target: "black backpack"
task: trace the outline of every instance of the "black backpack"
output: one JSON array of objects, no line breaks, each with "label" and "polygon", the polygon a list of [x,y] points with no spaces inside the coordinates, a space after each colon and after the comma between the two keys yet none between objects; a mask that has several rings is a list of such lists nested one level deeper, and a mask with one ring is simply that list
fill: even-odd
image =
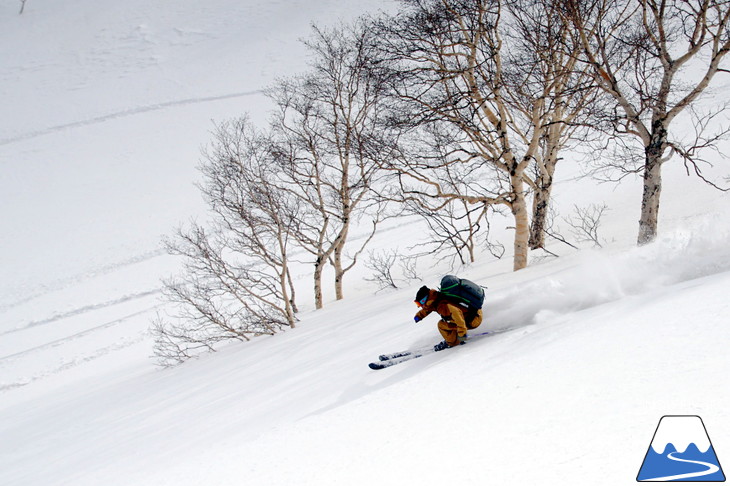
[{"label": "black backpack", "polygon": [[471,309],[481,309],[483,305],[485,293],[482,287],[467,279],[461,279],[453,275],[445,275],[441,280],[439,292],[443,295],[458,303],[467,305]]}]

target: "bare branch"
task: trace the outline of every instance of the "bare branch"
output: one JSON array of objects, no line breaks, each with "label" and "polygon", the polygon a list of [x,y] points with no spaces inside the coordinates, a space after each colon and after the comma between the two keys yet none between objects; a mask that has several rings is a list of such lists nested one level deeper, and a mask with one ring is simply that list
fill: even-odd
[{"label": "bare branch", "polygon": [[574,235],[579,242],[591,242],[594,246],[602,248],[602,240],[598,233],[603,215],[608,209],[607,205],[603,204],[592,204],[587,207],[574,206],[574,215],[563,219],[572,229]]}]

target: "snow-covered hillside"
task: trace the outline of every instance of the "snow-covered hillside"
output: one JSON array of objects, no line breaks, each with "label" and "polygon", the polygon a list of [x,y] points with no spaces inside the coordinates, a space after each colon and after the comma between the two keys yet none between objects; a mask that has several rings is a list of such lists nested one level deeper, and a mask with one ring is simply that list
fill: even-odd
[{"label": "snow-covered hillside", "polygon": [[[438,342],[435,316],[414,325],[413,293],[423,284],[436,286],[442,273],[452,270],[444,261],[421,261],[422,281],[403,282],[400,289],[376,293],[365,268],[347,279],[347,298],[320,311],[305,310],[296,330],[235,345],[172,369],[155,368],[148,325],[161,307],[160,279],[177,270],[179,262],[160,251],[159,238],[190,217],[204,217],[195,185],[199,148],[208,142],[211,123],[248,112],[261,121],[267,106],[258,91],[275,77],[299,71],[306,65],[299,39],[307,35],[310,21],[329,23],[393,4],[382,2],[280,0],[265,2],[227,0],[97,1],[58,2],[29,0],[21,17],[18,1],[0,0],[0,100],[5,110],[0,122],[0,228],[0,484],[17,486],[75,485],[224,485],[511,484],[612,485],[633,483],[662,415],[701,415],[721,464],[730,462],[729,374],[730,197],[684,174],[682,167],[668,167],[658,242],[635,249],[640,192],[637,180],[613,186],[575,178],[580,170],[569,157],[559,169],[556,208],[566,216],[574,204],[606,203],[609,207],[601,227],[604,250],[552,247],[563,256],[534,262],[527,270],[511,273],[511,262],[485,258],[458,273],[488,287],[483,331],[499,331],[463,346],[380,371],[366,367],[382,353],[422,347]],[[374,242],[375,248],[408,248],[423,235],[419,221],[392,221]]]}]

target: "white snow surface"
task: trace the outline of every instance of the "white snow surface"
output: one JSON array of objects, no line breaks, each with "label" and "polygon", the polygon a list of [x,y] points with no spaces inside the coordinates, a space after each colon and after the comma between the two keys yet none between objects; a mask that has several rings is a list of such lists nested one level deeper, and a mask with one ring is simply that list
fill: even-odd
[{"label": "white snow surface", "polygon": [[[172,369],[159,369],[151,358],[150,320],[166,306],[160,298],[161,279],[180,270],[180,262],[161,251],[160,237],[191,218],[206,218],[195,186],[200,148],[209,142],[212,123],[250,112],[254,120],[264,120],[268,104],[258,92],[275,78],[304,70],[306,54],[298,39],[308,36],[311,21],[324,25],[393,6],[388,0],[365,2],[350,0],[242,0],[74,1],[29,0],[21,16],[18,1],[0,0],[0,195],[0,270],[0,484],[13,486],[82,485],[456,485],[511,484],[599,485],[633,484],[660,416],[701,415],[721,463],[730,457],[729,365],[730,197],[691,177],[675,162],[666,165],[659,239],[651,245],[635,248],[640,195],[640,181],[626,179],[619,187],[580,178],[578,160],[569,153],[559,169],[554,205],[566,217],[574,204],[606,203],[609,207],[601,227],[604,248],[574,251],[553,241],[550,248],[562,256],[540,260],[535,253],[529,268],[513,274],[508,256],[501,261],[482,254],[477,264],[456,268],[436,258],[420,262],[421,281],[401,282],[398,290],[378,292],[364,266],[346,279],[346,300],[335,302],[329,288],[325,310],[314,311],[308,299],[309,275],[303,268],[299,281],[303,311],[297,328],[278,335],[233,344]],[[427,346],[439,340],[434,316],[414,325],[412,296],[420,285],[436,286],[442,273],[453,272],[488,286],[483,329],[505,331],[378,372],[367,367],[379,354]],[[424,240],[425,230],[417,220],[389,221],[373,248],[403,250]],[[727,173],[727,161],[712,153],[707,175]],[[494,223],[495,236],[509,246],[509,221]]]}]

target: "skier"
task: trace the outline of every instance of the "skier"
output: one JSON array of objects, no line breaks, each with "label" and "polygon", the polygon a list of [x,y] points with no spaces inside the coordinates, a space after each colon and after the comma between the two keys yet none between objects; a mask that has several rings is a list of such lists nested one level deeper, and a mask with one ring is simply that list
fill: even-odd
[{"label": "skier", "polygon": [[440,315],[441,319],[438,323],[438,329],[444,340],[433,347],[437,351],[465,343],[467,336],[467,330],[476,329],[482,322],[483,317],[481,308],[473,308],[462,302],[458,302],[436,290],[423,286],[417,292],[415,302],[421,308],[414,318],[416,324],[434,311]]}]

